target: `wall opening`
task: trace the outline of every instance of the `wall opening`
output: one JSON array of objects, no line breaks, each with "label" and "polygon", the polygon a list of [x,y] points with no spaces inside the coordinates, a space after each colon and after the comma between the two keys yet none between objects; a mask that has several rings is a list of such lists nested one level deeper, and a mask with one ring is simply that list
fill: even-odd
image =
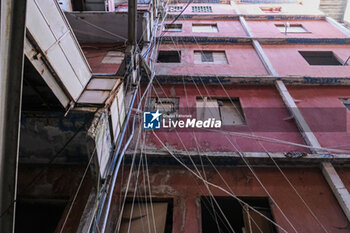
[{"label": "wall opening", "polygon": [[155,111],[160,110],[158,111],[162,113],[162,116],[166,118],[177,119],[179,112],[179,98],[164,98],[152,97],[147,99],[146,106],[147,111]]},{"label": "wall opening", "polygon": [[228,64],[227,58],[225,52],[226,51],[194,51],[194,63],[197,64]]},{"label": "wall opening", "polygon": [[240,199],[247,203],[249,205],[242,204],[232,197],[214,197],[216,201],[211,197],[201,197],[202,230],[202,233],[214,233],[218,232],[223,233],[230,233],[234,231],[236,233],[275,233],[276,231],[274,225],[257,213],[249,208],[248,205],[252,207],[260,213],[273,220],[268,200],[267,198],[259,198],[245,197]]},{"label": "wall opening", "polygon": [[246,123],[243,111],[240,102],[239,98],[233,98],[229,99],[225,98],[211,98],[205,97],[203,98],[197,98],[196,102],[197,110],[197,119],[206,120],[210,118],[219,119],[222,121],[222,125],[245,125]]},{"label": "wall opening", "polygon": [[16,207],[16,214],[15,229],[15,233],[39,233],[37,232],[53,233],[55,232],[59,222],[65,209],[67,202],[66,200],[51,200],[29,199],[23,200],[17,200]]},{"label": "wall opening", "polygon": [[171,32],[181,32],[182,30],[182,24],[165,24],[164,29],[164,31]]},{"label": "wall opening", "polygon": [[128,200],[128,201],[125,205],[122,218],[122,222],[120,228],[120,233],[133,232],[168,233],[171,233],[173,225],[173,199],[152,199],[153,211],[149,202],[150,201],[144,202],[145,198],[135,198],[141,201],[135,201],[133,205],[132,200]]},{"label": "wall opening", "polygon": [[280,32],[283,33],[287,34],[288,33],[308,33],[308,31],[300,24],[275,24],[275,25]]},{"label": "wall opening", "polygon": [[157,61],[159,63],[180,63],[181,61],[181,51],[159,51]]},{"label": "wall opening", "polygon": [[350,98],[340,98],[340,100],[349,111],[350,109]]},{"label": "wall opening", "polygon": [[343,65],[334,54],[332,51],[299,51],[299,52],[303,58],[307,61],[309,65],[313,65],[332,66],[339,66]]},{"label": "wall opening", "polygon": [[217,24],[193,24],[192,27],[192,32],[209,32],[207,33],[214,32],[218,32]]}]

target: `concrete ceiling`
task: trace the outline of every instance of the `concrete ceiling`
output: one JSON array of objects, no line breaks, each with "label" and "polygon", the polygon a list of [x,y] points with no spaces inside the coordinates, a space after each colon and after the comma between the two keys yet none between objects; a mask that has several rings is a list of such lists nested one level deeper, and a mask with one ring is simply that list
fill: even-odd
[{"label": "concrete ceiling", "polygon": [[[128,29],[127,25],[128,23],[128,19],[127,12],[65,12],[67,18],[77,38],[80,43],[111,43],[122,42],[126,41]],[[139,12],[137,19],[137,24],[138,40],[142,34],[142,27],[143,13]]]}]

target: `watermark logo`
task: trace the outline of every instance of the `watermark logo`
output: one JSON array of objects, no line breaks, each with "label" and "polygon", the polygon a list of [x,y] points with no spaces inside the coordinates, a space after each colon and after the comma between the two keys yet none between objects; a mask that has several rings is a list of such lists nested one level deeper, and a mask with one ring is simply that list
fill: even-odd
[{"label": "watermark logo", "polygon": [[210,118],[203,120],[199,120],[194,118],[190,115],[173,115],[163,114],[158,110],[156,111],[145,111],[143,114],[143,125],[144,129],[167,129],[180,128],[178,129],[185,128],[221,128],[222,123],[221,120],[217,120],[214,118]]},{"label": "watermark logo", "polygon": [[143,121],[144,129],[160,129],[161,127],[161,114],[158,109],[156,112],[144,112],[143,115]]}]

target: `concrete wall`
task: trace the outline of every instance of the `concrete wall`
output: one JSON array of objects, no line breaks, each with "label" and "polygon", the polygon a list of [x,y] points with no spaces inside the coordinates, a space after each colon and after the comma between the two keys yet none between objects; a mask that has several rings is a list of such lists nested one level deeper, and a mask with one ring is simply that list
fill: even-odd
[{"label": "concrete wall", "polygon": [[[168,198],[173,198],[174,207],[173,216],[173,232],[194,233],[201,233],[201,209],[199,199],[202,196],[209,196],[209,192],[200,180],[196,178],[183,168],[171,167],[150,167],[150,180],[152,184],[152,194],[153,198],[157,197]],[[321,173],[318,168],[282,168],[283,171],[310,208],[311,208],[319,220],[325,227],[328,232],[337,233],[341,233],[350,232],[347,220]],[[323,232],[321,227],[307,209],[300,199],[282,176],[280,172],[275,168],[253,168],[257,175],[268,191],[298,232],[302,233],[317,232]],[[241,197],[268,197],[258,182],[247,168],[235,167],[220,167],[220,173],[235,194]],[[275,204],[270,203],[274,221],[289,232],[294,232],[290,225],[288,224]],[[227,187],[218,174],[211,167],[205,167],[206,176],[208,181],[227,189]],[[144,196],[146,188],[143,184],[143,175],[141,174],[139,179],[138,188],[139,191],[138,196]],[[215,188],[210,188],[214,196],[229,196]],[[135,183],[132,184],[127,194],[132,198]],[[122,187],[118,186],[116,190],[121,190],[124,194],[126,180],[124,180]],[[118,208],[117,192],[114,201],[116,210]],[[348,181],[349,172],[346,170],[346,175],[342,177]],[[111,223],[111,230],[115,226]],[[135,178],[136,172],[134,172],[133,178]],[[127,170],[124,176],[127,177]]]},{"label": "concrete wall", "polygon": [[265,52],[275,68],[279,75],[298,75],[320,77],[348,77],[350,73],[350,66],[310,66],[304,58],[300,55],[298,51],[333,51],[340,61],[343,62],[349,57],[350,53],[350,45],[328,45],[324,44],[320,45],[311,45],[301,44],[299,45],[264,45],[262,46]]},{"label": "concrete wall", "polygon": [[299,108],[304,109],[303,116],[311,128],[321,145],[321,146],[342,149],[350,149],[349,141],[350,139],[350,113],[339,99],[340,98],[350,98],[349,87],[305,87],[289,86],[288,88],[293,98],[298,100],[297,104]]},{"label": "concrete wall", "polygon": [[[182,32],[166,32],[162,34],[165,36],[204,36],[202,37],[211,36],[236,37],[242,37],[246,36],[246,34],[242,27],[240,22],[237,20],[199,20],[194,19],[192,20],[177,20],[175,24],[182,24]],[[216,24],[218,29],[218,32],[208,33],[200,32],[202,33],[196,33],[192,32],[192,24]],[[164,22],[164,24],[170,23],[173,21],[169,20]],[[158,33],[161,34],[161,32]]]},{"label": "concrete wall", "polygon": [[[180,43],[176,45],[171,44],[167,45],[160,45],[160,50],[181,50],[181,63],[159,63],[155,64],[155,70],[157,74],[167,75],[176,74],[182,74],[191,75],[204,74],[211,75],[209,74],[238,75],[267,75],[267,73],[257,54],[251,45],[215,45],[193,44],[182,44]],[[229,64],[194,64],[194,50],[225,51],[228,63]]]},{"label": "concrete wall", "polygon": [[91,68],[93,73],[115,73],[117,72],[119,68],[121,63],[103,63],[102,61],[109,51],[124,51],[124,47],[123,44],[82,44],[82,49]]},{"label": "concrete wall", "polygon": [[[341,32],[328,23],[327,21],[323,20],[297,20],[279,21],[275,20],[263,21],[248,20],[247,23],[252,32],[254,36],[258,37],[277,38],[291,38],[295,37],[300,38],[346,38],[346,35]],[[280,32],[274,24],[284,24],[288,22],[291,24],[301,24],[309,33],[289,33],[285,34]]]},{"label": "concrete wall", "polygon": [[[246,119],[247,125],[235,126],[224,126],[220,129],[248,134],[253,133],[258,136],[264,136],[297,143],[305,144],[293,120],[289,119],[290,115],[276,89],[270,86],[230,86],[226,85],[225,89],[230,97],[239,97]],[[191,114],[193,118],[196,118],[196,97],[205,96],[227,98],[227,95],[220,85],[213,86],[207,85],[206,89],[199,83],[200,94],[194,85],[186,84],[184,89],[184,85],[177,85],[169,86],[163,85],[163,89],[156,87],[152,95],[156,97],[155,91],[161,97],[179,97],[179,106],[180,110],[179,114]],[[200,151],[226,151],[263,152],[264,150],[260,144],[255,140],[237,136],[227,136],[235,146],[235,148],[229,143],[224,134],[220,133],[197,130],[195,130],[195,135],[199,143]],[[172,148],[180,150],[185,150],[182,143],[186,146],[186,150],[197,151],[197,146],[193,134],[190,130],[178,130],[179,135],[173,130],[168,131],[163,129],[155,131],[162,141]],[[264,142],[262,143],[267,150],[273,152],[304,151],[308,150],[295,146]],[[150,132],[146,137],[146,147],[163,149],[159,142]]]}]

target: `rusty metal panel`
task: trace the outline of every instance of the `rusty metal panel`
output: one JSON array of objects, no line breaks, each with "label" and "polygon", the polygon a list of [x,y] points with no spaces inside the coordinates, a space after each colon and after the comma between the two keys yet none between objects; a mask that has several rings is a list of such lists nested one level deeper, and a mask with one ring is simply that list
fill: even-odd
[{"label": "rusty metal panel", "polygon": [[86,86],[88,82],[92,75],[90,71],[90,68],[86,64],[85,58],[83,56],[79,47],[74,43],[74,39],[75,39],[71,33],[69,33],[61,39],[60,44],[60,46],[72,67],[77,77],[83,86]]},{"label": "rusty metal panel", "polygon": [[36,53],[36,52],[30,43],[27,38],[25,38],[24,43],[24,52],[29,61],[30,61],[35,68],[47,84],[57,98],[63,106],[63,107],[67,107],[69,103],[70,102],[68,97],[67,96],[56,81],[52,74],[51,73],[48,68],[42,60],[35,57]]},{"label": "rusty metal panel", "polygon": [[112,90],[117,81],[117,79],[103,79],[97,78],[99,79],[93,78],[95,79],[90,80],[89,85],[88,83],[87,89],[92,90]]},{"label": "rusty metal panel", "polygon": [[58,4],[55,0],[28,0],[28,6],[26,26],[30,36],[31,43],[40,48],[41,55],[46,62],[48,63],[59,83],[62,83],[64,89],[68,91],[71,98],[76,101],[79,97],[87,84],[91,77],[91,70],[69,25],[63,13]]},{"label": "rusty metal panel", "polygon": [[63,52],[60,48],[59,46],[52,46],[47,52],[46,56],[50,62],[51,65],[62,82],[73,98],[75,100],[77,100],[83,90],[83,87],[79,80],[76,76],[70,65]]},{"label": "rusty metal panel", "polygon": [[77,102],[79,103],[94,104],[104,104],[105,101],[108,97],[110,93],[109,91],[99,91],[85,90],[82,94]]}]

